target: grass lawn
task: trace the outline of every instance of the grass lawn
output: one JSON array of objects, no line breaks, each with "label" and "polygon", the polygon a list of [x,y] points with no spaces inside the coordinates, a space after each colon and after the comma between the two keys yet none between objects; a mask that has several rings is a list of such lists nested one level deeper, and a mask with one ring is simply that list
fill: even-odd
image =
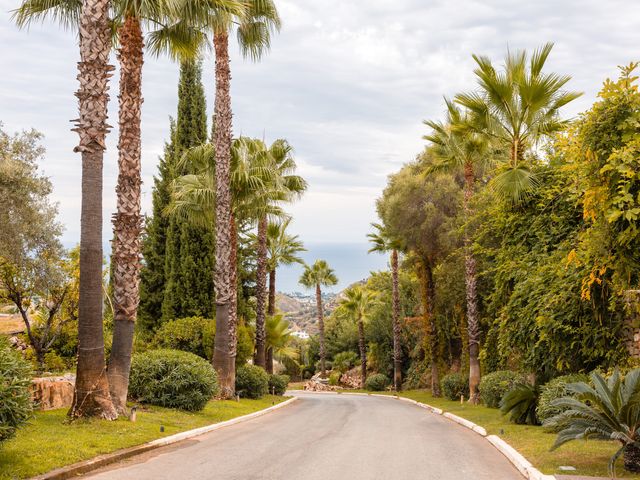
[{"label": "grass lawn", "polygon": [[[555,440],[555,434],[547,433],[539,426],[516,425],[509,422],[507,417],[503,417],[497,409],[471,405],[440,398],[432,398],[430,391],[408,391],[400,392],[402,396],[433,406],[467,419],[485,428],[489,434],[494,434],[500,436],[522,454],[537,468],[546,474],[569,474],[608,477],[607,465],[610,458],[618,448],[618,444],[614,442],[594,441],[575,441],[567,444],[552,452],[548,451]],[[640,475],[630,474],[624,471],[621,458],[616,465],[616,473],[624,478],[635,479],[640,479]],[[558,469],[559,466],[572,466],[576,468],[576,472],[563,472]]]},{"label": "grass lawn", "polygon": [[[66,422],[66,409],[43,412],[36,412],[30,424],[19,430],[16,437],[4,443],[0,448],[0,479],[17,479],[31,477],[67,465],[91,458],[98,455],[133,446],[183,431],[227,420],[272,406],[285,400],[287,398],[274,396],[266,396],[259,400],[243,399],[239,402],[233,401],[210,401],[202,412],[192,413],[151,406],[137,409],[137,421],[133,423],[125,419],[113,421],[95,420],[78,421],[71,423]],[[160,426],[164,426],[164,432],[160,432]]]}]

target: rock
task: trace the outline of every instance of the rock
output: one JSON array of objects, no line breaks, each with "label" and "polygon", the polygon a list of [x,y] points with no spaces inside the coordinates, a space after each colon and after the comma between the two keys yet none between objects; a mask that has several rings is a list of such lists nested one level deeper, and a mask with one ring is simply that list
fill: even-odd
[{"label": "rock", "polygon": [[302,390],[309,391],[313,391],[322,392],[320,391],[334,392],[342,389],[339,387],[330,385],[316,381],[312,379],[305,383]]},{"label": "rock", "polygon": [[361,388],[361,370],[359,366],[353,368],[340,376],[340,383],[349,388],[357,388],[355,389]]},{"label": "rock", "polygon": [[37,409],[44,410],[67,408],[72,405],[74,392],[75,378],[73,374],[63,376],[34,378],[32,384],[32,399]]}]

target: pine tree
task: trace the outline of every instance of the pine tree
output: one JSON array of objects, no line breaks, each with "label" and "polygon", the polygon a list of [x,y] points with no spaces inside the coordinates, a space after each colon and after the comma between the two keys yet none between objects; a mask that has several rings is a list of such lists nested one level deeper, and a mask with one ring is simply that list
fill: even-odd
[{"label": "pine tree", "polygon": [[160,160],[158,177],[154,178],[153,205],[153,216],[147,223],[147,233],[144,244],[144,266],[141,276],[140,324],[144,330],[153,330],[160,324],[172,319],[196,315],[212,317],[215,310],[213,283],[214,255],[214,243],[213,228],[196,227],[176,218],[167,217],[165,210],[170,201],[170,189],[172,181],[178,176],[191,173],[188,166],[178,169],[178,163],[185,150],[207,141],[207,122],[204,90],[201,79],[201,65],[196,62],[185,62],[181,65],[178,95],[178,108],[177,121],[172,123],[170,142],[166,144],[164,157]]}]

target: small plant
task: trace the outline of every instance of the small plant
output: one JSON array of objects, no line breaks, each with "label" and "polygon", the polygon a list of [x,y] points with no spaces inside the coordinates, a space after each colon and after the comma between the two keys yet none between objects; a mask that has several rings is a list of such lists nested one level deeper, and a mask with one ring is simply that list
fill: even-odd
[{"label": "small plant", "polygon": [[517,424],[538,425],[540,424],[536,414],[536,408],[538,404],[539,394],[539,388],[528,384],[518,383],[508,392],[504,396],[500,405],[500,410],[503,415],[510,414],[510,421]]},{"label": "small plant", "polygon": [[157,347],[163,349],[171,349],[185,351],[195,354],[207,360],[212,359],[215,330],[215,321],[199,317],[188,317],[167,322],[162,325],[156,333],[154,342]]},{"label": "small plant", "polygon": [[17,429],[28,421],[32,413],[32,403],[30,397],[30,390],[32,371],[28,362],[23,359],[17,352],[13,351],[4,337],[0,336],[0,443],[14,436]]},{"label": "small plant", "polygon": [[270,393],[281,396],[285,393],[290,380],[290,377],[287,375],[269,374],[268,389]]},{"label": "small plant", "polygon": [[636,473],[640,472],[640,369],[634,369],[623,378],[617,370],[607,379],[594,371],[590,376],[592,386],[584,382],[569,383],[566,387],[571,395],[553,401],[551,405],[559,408],[563,411],[544,422],[545,427],[560,429],[552,449],[555,449],[572,440],[585,439],[615,440],[621,444],[621,448],[611,457],[609,464],[609,473],[615,477],[615,463],[622,454],[625,470]]},{"label": "small plant", "polygon": [[383,391],[390,384],[390,380],[386,375],[378,373],[379,374],[374,374],[368,377],[365,382],[365,389],[371,391]]},{"label": "small plant", "polygon": [[144,403],[190,411],[199,411],[203,409],[209,400],[215,396],[219,390],[217,375],[210,363],[194,354],[176,350],[152,350],[133,356],[129,384],[129,394],[131,398]]},{"label": "small plant", "polygon": [[328,382],[330,386],[335,386],[339,385],[340,379],[342,375],[339,371],[335,371],[330,374]]},{"label": "small plant", "polygon": [[354,367],[358,361],[359,357],[355,352],[349,351],[337,353],[333,358],[333,369],[339,371],[340,373],[344,373]]},{"label": "small plant", "polygon": [[460,400],[461,397],[468,396],[469,387],[468,378],[459,373],[451,373],[444,376],[441,381],[441,386],[444,396],[452,401]]},{"label": "small plant", "polygon": [[561,408],[552,405],[552,402],[560,398],[571,396],[571,394],[567,387],[568,384],[579,382],[583,382],[588,383],[589,379],[588,375],[580,374],[572,374],[558,377],[553,379],[541,387],[540,397],[536,411],[539,420],[543,422],[552,417],[563,412]]},{"label": "small plant", "polygon": [[269,389],[269,376],[263,368],[249,364],[238,367],[236,374],[236,393],[241,397],[245,398],[258,399],[268,393]]},{"label": "small plant", "polygon": [[518,373],[508,370],[503,370],[490,373],[482,377],[479,387],[481,401],[488,407],[493,408],[499,408],[502,397],[518,383],[525,383],[524,377]]}]

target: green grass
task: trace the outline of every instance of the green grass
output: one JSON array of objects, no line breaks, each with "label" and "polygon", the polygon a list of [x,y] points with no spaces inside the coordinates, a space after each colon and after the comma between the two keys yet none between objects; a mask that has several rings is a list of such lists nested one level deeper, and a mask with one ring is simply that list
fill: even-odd
[{"label": "green grass", "polygon": [[[0,445],[0,479],[17,479],[31,477],[67,465],[91,458],[98,455],[141,444],[161,437],[227,420],[263,409],[286,400],[282,397],[266,396],[259,400],[243,399],[239,402],[231,401],[210,401],[202,412],[193,413],[151,406],[140,408],[137,413],[137,421],[133,423],[125,419],[120,419],[112,422],[101,420],[85,420],[68,423],[66,417],[67,409],[37,412],[30,424],[18,431],[16,437]],[[164,426],[164,432],[160,432],[160,426]]]},{"label": "green grass", "polygon": [[[403,396],[441,409],[467,419],[485,428],[489,434],[494,434],[499,436],[511,445],[529,460],[534,466],[546,474],[554,474],[569,473],[577,475],[608,477],[607,465],[610,458],[619,447],[616,442],[609,442],[592,440],[588,441],[577,441],[566,444],[553,452],[549,450],[555,440],[555,434],[546,432],[539,426],[516,425],[509,422],[507,418],[502,416],[498,410],[479,405],[475,406],[440,398],[432,398],[430,391],[407,391],[399,393]],[[640,475],[635,475],[624,472],[621,459],[616,464],[616,472],[625,478],[634,479],[640,479]],[[572,466],[576,468],[576,472],[561,472],[558,466]]]}]

